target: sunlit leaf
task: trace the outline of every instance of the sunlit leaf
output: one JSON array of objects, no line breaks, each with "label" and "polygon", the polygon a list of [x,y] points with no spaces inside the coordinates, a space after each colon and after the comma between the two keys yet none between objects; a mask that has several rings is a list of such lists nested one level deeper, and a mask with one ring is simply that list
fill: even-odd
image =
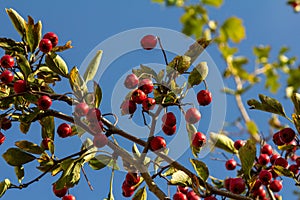
[{"label": "sunlit leaf", "polygon": [[236,154],[238,152],[234,147],[234,141],[225,135],[221,133],[218,134],[216,133],[211,132],[210,135],[210,139],[213,144],[215,144],[215,147],[222,149],[230,153],[232,153]]},{"label": "sunlit leaf", "polygon": [[53,53],[48,53],[46,56],[45,61],[48,67],[54,72],[64,77],[68,77],[68,69],[67,65],[63,59],[63,58],[56,54],[57,53],[51,52]]},{"label": "sunlit leaf", "polygon": [[242,40],[245,39],[246,35],[245,28],[241,19],[236,17],[230,17],[225,21],[221,27],[220,32],[220,39],[225,42],[226,41],[229,39],[236,43],[238,43]]},{"label": "sunlit leaf", "polygon": [[172,174],[172,179],[171,177],[170,183],[175,185],[179,184],[184,186],[191,185],[192,183],[192,181],[190,177],[184,172],[180,170]]},{"label": "sunlit leaf", "polygon": [[99,50],[90,62],[86,69],[86,70],[83,76],[83,80],[86,82],[90,81],[91,79],[92,81],[97,72],[98,68],[99,67],[103,52],[102,50]]},{"label": "sunlit leaf", "polygon": [[18,179],[18,182],[21,183],[24,177],[24,167],[22,166],[15,166],[14,170],[16,175]]},{"label": "sunlit leaf", "polygon": [[17,30],[21,37],[23,37],[25,33],[25,23],[26,23],[23,17],[20,16],[14,9],[10,8],[11,9],[6,9],[6,11],[8,15],[16,30]]},{"label": "sunlit leaf", "polygon": [[17,148],[10,148],[2,155],[5,160],[9,165],[14,166],[20,166],[27,163],[32,161],[36,159],[36,157]]},{"label": "sunlit leaf", "polygon": [[79,73],[79,69],[78,71],[77,67],[73,67],[70,72],[69,77],[69,82],[72,89],[74,91],[74,95],[78,97],[80,99],[88,93],[88,90],[86,85]]},{"label": "sunlit leaf", "polygon": [[102,100],[102,91],[100,86],[95,81],[94,83],[94,92],[95,102],[95,106],[97,109],[100,105]]},{"label": "sunlit leaf", "polygon": [[5,179],[4,181],[0,182],[0,197],[2,197],[10,186],[11,186],[11,183],[9,179]]},{"label": "sunlit leaf", "polygon": [[204,162],[194,159],[190,159],[190,161],[192,164],[195,170],[198,175],[203,181],[207,181],[207,180],[209,176],[209,171],[207,166]]},{"label": "sunlit leaf", "polygon": [[255,161],[256,155],[256,149],[255,142],[252,140],[248,140],[244,146],[240,148],[238,152],[240,160],[241,160],[242,168],[242,169],[244,173],[247,177],[248,178],[250,178],[250,173],[251,169],[253,166]]},{"label": "sunlit leaf", "polygon": [[193,69],[188,78],[189,87],[194,87],[192,86],[198,85],[207,77],[209,69],[206,62],[201,62]]},{"label": "sunlit leaf", "polygon": [[20,141],[15,142],[15,145],[24,151],[28,152],[29,153],[38,154],[42,154],[44,151],[40,146],[31,142],[24,140]]},{"label": "sunlit leaf", "polygon": [[203,3],[208,5],[216,7],[220,7],[222,5],[223,1],[224,0],[202,0]]},{"label": "sunlit leaf", "polygon": [[29,22],[25,23],[26,41],[27,42],[29,47],[29,51],[33,53],[36,49],[38,46],[42,36],[42,25],[41,21],[39,21],[35,24],[34,25],[34,20],[29,15],[28,17],[28,21]]},{"label": "sunlit leaf", "polygon": [[101,155],[103,154],[99,155],[98,155],[91,159],[88,163],[90,167],[94,170],[99,170],[105,168],[107,166],[111,166],[113,162],[113,161],[112,157],[105,155]]},{"label": "sunlit leaf", "polygon": [[147,192],[146,187],[142,187],[144,188],[140,188],[135,194],[132,199],[133,200],[147,200]]},{"label": "sunlit leaf", "polygon": [[72,44],[71,46],[71,41],[68,41],[65,45],[61,46],[56,46],[51,50],[54,52],[60,52],[73,48]]}]

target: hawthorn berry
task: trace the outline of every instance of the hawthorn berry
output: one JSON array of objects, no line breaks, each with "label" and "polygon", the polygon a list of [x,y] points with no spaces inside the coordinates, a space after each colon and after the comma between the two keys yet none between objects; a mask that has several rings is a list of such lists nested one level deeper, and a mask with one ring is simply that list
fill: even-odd
[{"label": "hawthorn berry", "polygon": [[71,135],[72,135],[72,129],[70,125],[66,123],[62,123],[62,125],[61,123],[57,129],[57,132],[60,137],[65,138]]},{"label": "hawthorn berry", "polygon": [[165,134],[170,136],[175,134],[176,132],[176,125],[172,126],[169,126],[164,124],[163,126],[162,124],[162,129]]},{"label": "hawthorn berry", "polygon": [[285,128],[279,131],[279,136],[282,142],[287,143],[292,142],[294,139],[296,135],[294,130],[290,128]]},{"label": "hawthorn berry", "polygon": [[58,197],[62,197],[66,195],[68,190],[68,189],[65,185],[62,189],[58,190],[56,189],[56,185],[54,182],[52,189],[54,194]]},{"label": "hawthorn berry", "polygon": [[3,144],[6,138],[4,134],[1,132],[0,133],[0,145]]},{"label": "hawthorn berry", "polygon": [[281,146],[285,144],[281,139],[280,134],[279,132],[275,133],[273,136],[273,140],[274,144],[278,145],[276,146]]},{"label": "hawthorn berry", "polygon": [[230,183],[232,178],[228,178],[224,180],[224,187],[228,190],[230,190]]},{"label": "hawthorn berry", "polygon": [[51,40],[47,39],[42,39],[39,44],[39,48],[41,52],[46,53],[50,52],[52,49],[53,48]]},{"label": "hawthorn berry", "polygon": [[261,170],[263,171],[260,171],[259,175],[259,179],[263,185],[268,185],[270,182],[272,178],[272,173],[270,171],[266,170]]},{"label": "hawthorn berry", "polygon": [[188,195],[186,195],[188,200],[200,200],[201,198],[192,190],[191,190],[186,194]]},{"label": "hawthorn berry", "polygon": [[71,195],[67,195],[63,197],[62,200],[76,200],[75,196]]},{"label": "hawthorn berry", "polygon": [[42,110],[48,110],[52,104],[52,101],[50,97],[45,95],[44,95],[42,96],[38,99],[38,100],[37,104],[39,109]]},{"label": "hawthorn berry", "polygon": [[90,110],[89,108],[87,115],[86,114],[86,119],[90,122],[95,122],[100,121],[101,117],[101,111],[97,108],[91,108]]},{"label": "hawthorn berry", "polygon": [[1,119],[1,129],[6,130],[10,129],[12,125],[12,124],[11,120],[5,117]]},{"label": "hawthorn berry", "polygon": [[5,56],[1,57],[0,61],[0,65],[4,68],[12,68],[14,65],[14,58],[12,56],[8,55],[3,55]]},{"label": "hawthorn berry", "polygon": [[267,165],[270,161],[270,157],[266,154],[261,154],[258,159],[258,163],[261,165]]},{"label": "hawthorn berry", "polygon": [[201,119],[201,115],[198,109],[194,108],[189,108],[191,109],[188,109],[185,115],[185,119],[187,123],[191,124],[195,124],[196,123]]},{"label": "hawthorn berry", "polygon": [[17,94],[24,92],[28,91],[27,90],[27,84],[25,80],[17,80],[14,84],[14,92]]},{"label": "hawthorn berry", "polygon": [[153,138],[150,142],[150,147],[152,151],[155,151],[166,148],[166,142],[164,138],[160,136],[157,136]]},{"label": "hawthorn berry", "polygon": [[163,124],[168,126],[173,127],[175,124],[176,126],[176,117],[173,112],[167,112],[169,113],[165,113],[162,118],[162,120]]},{"label": "hawthorn berry", "polygon": [[230,182],[230,191],[235,194],[240,194],[245,191],[246,186],[244,180],[241,178],[232,178]]},{"label": "hawthorn berry", "polygon": [[193,137],[192,142],[193,147],[198,148],[202,147],[206,142],[206,136],[204,134],[200,132],[196,132]]},{"label": "hawthorn berry", "polygon": [[135,92],[134,90],[131,97],[134,102],[138,104],[142,104],[142,103],[147,97],[145,93],[141,90],[140,89],[136,89]]},{"label": "hawthorn berry", "polygon": [[282,157],[278,154],[273,154],[270,159],[271,164],[273,165],[276,159],[280,157]]},{"label": "hawthorn berry", "polygon": [[125,100],[121,105],[121,111],[122,115],[132,114],[136,111],[137,107],[135,102],[131,100]]},{"label": "hawthorn berry", "polygon": [[236,168],[237,164],[237,162],[233,159],[229,159],[231,160],[227,160],[225,164],[226,169],[229,170],[234,170]]},{"label": "hawthorn berry", "polygon": [[49,143],[53,141],[49,138],[44,138],[42,141],[42,146],[45,150],[49,150]]},{"label": "hawthorn berry", "polygon": [[75,114],[80,117],[85,116],[86,116],[89,111],[89,107],[88,104],[84,103],[86,102],[82,102],[80,103],[75,106]]},{"label": "hawthorn berry", "polygon": [[187,196],[184,194],[180,192],[176,192],[173,196],[173,200],[188,200]]},{"label": "hawthorn berry", "polygon": [[270,156],[272,155],[273,151],[273,150],[272,146],[268,144],[264,144],[262,148],[261,147],[261,152],[262,154],[266,154]]},{"label": "hawthorn berry", "polygon": [[96,146],[97,148],[101,148],[107,145],[108,143],[108,139],[106,135],[101,133],[94,135],[93,143],[95,147]]},{"label": "hawthorn berry", "polygon": [[252,192],[253,191],[259,190],[262,185],[262,182],[258,179],[257,179],[254,184],[252,188]]},{"label": "hawthorn berry", "polygon": [[147,50],[151,50],[151,49],[155,48],[155,47],[157,44],[157,37],[153,35],[147,35],[143,37],[140,42],[143,49]]},{"label": "hawthorn berry", "polygon": [[281,157],[280,157],[276,159],[274,163],[274,165],[278,165],[283,167],[286,168],[288,167],[288,161],[285,159]]},{"label": "hawthorn berry", "polygon": [[139,81],[138,77],[134,74],[129,74],[126,78],[124,82],[124,86],[129,89],[133,89],[136,88],[139,82]]},{"label": "hawthorn berry", "polygon": [[154,108],[156,103],[155,99],[151,98],[146,98],[142,103],[143,110],[147,111],[155,109]]},{"label": "hawthorn berry", "polygon": [[282,181],[277,180],[273,180],[270,184],[269,188],[270,186],[270,189],[274,192],[278,192],[282,189],[283,185],[282,187]]},{"label": "hawthorn berry", "polygon": [[210,197],[205,197],[204,200],[216,200],[218,199],[214,196],[208,196]]},{"label": "hawthorn berry", "polygon": [[52,47],[55,47],[58,43],[58,37],[55,33],[51,32],[46,33],[43,37],[43,39],[47,39],[51,41]]},{"label": "hawthorn berry", "polygon": [[138,88],[144,92],[146,94],[148,94],[152,92],[154,87],[153,82],[149,79],[143,79],[139,82],[138,87]]},{"label": "hawthorn berry", "polygon": [[135,187],[131,185],[129,185],[125,180],[122,185],[122,194],[124,197],[128,197],[132,196],[135,190]]},{"label": "hawthorn berry", "polygon": [[103,131],[103,127],[104,128],[102,121],[92,121],[91,123],[90,121],[89,127],[91,131],[92,129],[93,133],[97,134],[100,133],[104,132]]},{"label": "hawthorn berry", "polygon": [[202,90],[198,92],[197,97],[197,98],[199,105],[204,106],[206,106],[210,104],[212,100],[212,96],[211,92],[210,92],[207,90]]},{"label": "hawthorn berry", "polygon": [[299,167],[295,164],[291,165],[287,168],[296,175],[297,175],[299,171]]},{"label": "hawthorn berry", "polygon": [[265,191],[263,186],[261,186],[256,190],[252,192],[252,193],[254,197],[260,197],[258,198],[262,199],[266,197],[266,191]]},{"label": "hawthorn berry", "polygon": [[14,78],[14,76],[12,72],[8,70],[5,70],[1,73],[0,78],[1,82],[5,84],[8,84],[12,82]]},{"label": "hawthorn berry", "polygon": [[189,189],[188,187],[178,186],[177,185],[178,190],[182,193],[187,194]]},{"label": "hawthorn berry", "polygon": [[300,166],[300,156],[296,158],[296,163],[299,168]]},{"label": "hawthorn berry", "polygon": [[133,186],[139,183],[140,181],[140,175],[139,177],[138,173],[134,173],[128,172],[126,175],[125,181],[126,181],[128,185],[132,185]]},{"label": "hawthorn berry", "polygon": [[245,145],[245,141],[241,140],[238,140],[234,142],[234,146],[236,150],[238,150],[243,146]]}]

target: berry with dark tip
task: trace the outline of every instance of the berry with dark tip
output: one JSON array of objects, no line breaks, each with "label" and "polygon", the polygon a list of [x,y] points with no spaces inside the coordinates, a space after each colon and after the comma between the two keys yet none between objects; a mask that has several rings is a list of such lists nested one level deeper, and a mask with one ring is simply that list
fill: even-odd
[{"label": "berry with dark tip", "polygon": [[144,92],[146,94],[148,94],[152,92],[154,87],[153,82],[149,79],[144,79],[140,81],[138,85],[139,86],[138,88]]},{"label": "berry with dark tip", "polygon": [[121,105],[121,111],[122,115],[125,115],[132,114],[136,111],[137,107],[135,102],[131,100],[125,100]]},{"label": "berry with dark tip", "polygon": [[198,109],[194,108],[189,108],[191,109],[188,109],[185,115],[185,119],[187,123],[191,124],[195,124],[196,123],[201,119],[201,115]]},{"label": "berry with dark tip", "polygon": [[124,82],[124,86],[129,89],[133,89],[136,88],[139,82],[139,81],[138,77],[134,74],[129,74],[126,78]]},{"label": "berry with dark tip", "polygon": [[140,42],[143,49],[147,50],[151,50],[151,49],[155,48],[155,47],[157,44],[157,37],[153,35],[147,35],[143,37]]},{"label": "berry with dark tip", "polygon": [[159,136],[157,136],[153,138],[150,142],[150,147],[152,151],[155,151],[166,148],[166,142],[164,138]]},{"label": "berry with dark tip", "polygon": [[210,104],[212,100],[212,96],[211,92],[210,92],[207,90],[202,90],[198,92],[197,97],[197,98],[199,105],[204,106],[206,106]]},{"label": "berry with dark tip", "polygon": [[196,132],[193,137],[192,139],[192,143],[193,147],[198,148],[202,147],[206,142],[206,137],[203,133],[199,132]]},{"label": "berry with dark tip", "polygon": [[43,39],[47,39],[51,41],[52,47],[55,47],[58,43],[58,37],[55,33],[51,32],[46,33],[43,37]]},{"label": "berry with dark tip", "polygon": [[51,40],[47,39],[42,39],[39,44],[39,48],[41,52],[46,53],[50,52],[52,49],[53,48]]},{"label": "berry with dark tip", "polygon": [[8,84],[12,82],[14,78],[14,76],[12,72],[8,70],[5,70],[1,73],[0,78],[1,82],[5,84]]},{"label": "berry with dark tip", "polygon": [[133,92],[131,98],[133,99],[131,100],[138,104],[142,104],[142,103],[147,97],[147,96],[142,90],[138,89],[137,89],[134,91]]},{"label": "berry with dark tip", "polygon": [[233,159],[229,159],[231,160],[227,160],[225,164],[226,169],[229,170],[234,170],[236,168],[237,164],[237,162]]},{"label": "berry with dark tip", "polygon": [[14,65],[14,58],[12,56],[8,55],[3,55],[5,56],[1,57],[0,61],[0,65],[4,68],[12,68]]}]

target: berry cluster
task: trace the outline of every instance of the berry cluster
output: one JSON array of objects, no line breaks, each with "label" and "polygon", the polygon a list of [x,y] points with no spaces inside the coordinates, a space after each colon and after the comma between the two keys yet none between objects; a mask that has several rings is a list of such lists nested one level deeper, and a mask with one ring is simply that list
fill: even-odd
[{"label": "berry cluster", "polygon": [[134,172],[128,172],[126,175],[125,179],[122,185],[122,194],[124,197],[128,197],[132,196],[135,190],[136,190],[136,186],[140,181],[140,177],[138,173]]},{"label": "berry cluster", "polygon": [[[192,190],[188,190],[190,189],[187,187],[177,186],[177,191],[173,196],[173,200],[198,200],[202,199]],[[209,197],[205,197],[204,200],[217,200],[215,196],[207,196]]]},{"label": "berry cluster", "polygon": [[54,195],[60,198],[62,198],[62,200],[76,200],[75,196],[68,194],[67,196],[68,189],[69,188],[65,186],[61,189],[57,190],[56,188],[56,184],[53,184],[52,191],[53,189],[53,193],[56,194]]}]

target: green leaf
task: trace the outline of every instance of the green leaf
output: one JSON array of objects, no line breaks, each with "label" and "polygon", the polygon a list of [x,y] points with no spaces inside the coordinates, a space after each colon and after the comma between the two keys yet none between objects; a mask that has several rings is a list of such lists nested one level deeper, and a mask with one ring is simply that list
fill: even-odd
[{"label": "green leaf", "polygon": [[300,115],[300,94],[298,93],[294,93],[291,95],[291,99],[294,105],[295,111],[296,114],[299,115]]},{"label": "green leaf", "polygon": [[15,142],[15,145],[24,151],[28,152],[29,153],[38,154],[42,154],[44,151],[40,146],[31,142],[24,140],[20,141]]},{"label": "green leaf", "polygon": [[258,101],[254,99],[248,100],[247,103],[250,107],[250,109],[255,109],[280,115],[284,117],[286,117],[285,111],[280,103],[280,102],[273,98],[266,96],[262,94],[259,94],[259,98],[261,102]]},{"label": "green leaf", "polygon": [[41,124],[41,129],[42,137],[43,139],[48,138],[52,139],[53,140],[54,140],[55,130],[55,126],[54,117],[52,116],[47,116],[39,120],[40,126]]},{"label": "green leaf", "polygon": [[9,179],[6,179],[0,183],[0,197],[2,197],[11,185],[11,183]]},{"label": "green leaf", "polygon": [[[159,168],[160,165],[162,165],[160,164],[164,162],[164,159],[159,156],[157,156],[154,160],[154,164],[153,162],[155,172],[157,172]],[[169,151],[169,150],[170,149],[166,148],[160,153],[162,153],[166,155],[168,155]]]},{"label": "green leaf", "polygon": [[17,63],[24,76],[25,81],[26,80],[29,74],[32,72],[29,61],[22,55],[21,54],[17,54]]},{"label": "green leaf", "polygon": [[21,42],[17,42],[11,39],[5,38],[0,38],[0,48],[1,48],[7,52],[10,53],[17,52],[21,54],[25,54],[25,51],[22,43]]},{"label": "green leaf", "polygon": [[273,169],[276,173],[277,174],[280,176],[284,176],[292,178],[294,177],[294,173],[290,171],[290,170],[278,165],[274,165],[276,166],[273,166]]},{"label": "green leaf", "polygon": [[88,89],[85,83],[79,73],[79,69],[78,71],[77,67],[73,67],[71,71],[70,70],[69,78],[69,82],[71,87],[73,91],[75,96],[80,99],[88,93]]},{"label": "green leaf", "polygon": [[216,7],[220,7],[222,5],[223,1],[224,0],[202,0],[202,4],[203,2],[204,4]]},{"label": "green leaf", "polygon": [[90,62],[84,74],[83,79],[86,83],[87,82],[91,80],[93,80],[93,79],[96,74],[99,67],[103,52],[102,50],[99,50]]},{"label": "green leaf", "polygon": [[199,39],[189,47],[189,48],[185,53],[184,55],[189,57],[191,58],[190,63],[190,64],[194,63],[194,62],[204,50],[208,47],[211,42],[211,40],[208,40],[204,38],[201,38]]},{"label": "green leaf", "polygon": [[40,21],[35,24],[34,25],[34,20],[29,15],[28,17],[28,23],[25,23],[26,39],[25,37],[27,44],[28,42],[29,47],[29,51],[33,53],[36,49],[38,46],[42,36],[42,25],[41,21]]},{"label": "green leaf", "polygon": [[258,131],[259,131],[257,127],[255,122],[251,120],[249,121],[247,121],[246,124],[247,129],[249,133],[253,136],[258,135]]},{"label": "green leaf", "polygon": [[30,129],[31,123],[29,123],[21,122],[19,127],[21,132],[25,134],[28,133],[29,129]]},{"label": "green leaf", "polygon": [[170,183],[174,185],[181,184],[179,185],[187,186],[192,184],[192,181],[190,177],[184,172],[180,170],[172,174],[172,179],[171,177]]},{"label": "green leaf", "polygon": [[193,87],[194,85],[198,85],[207,77],[208,73],[209,70],[206,62],[201,62],[193,69],[188,78],[189,87]]},{"label": "green leaf", "polygon": [[144,187],[139,189],[135,194],[132,199],[133,200],[147,200],[147,191],[145,185]]},{"label": "green leaf", "polygon": [[258,46],[253,48],[253,52],[255,56],[257,56],[259,64],[260,63],[267,63],[268,61],[269,55],[271,50],[271,46],[267,45],[268,46]]},{"label": "green leaf", "polygon": [[140,67],[141,68],[141,72],[147,74],[151,75],[151,77],[154,77],[152,78],[157,79],[157,73],[151,68],[147,66],[141,64]]},{"label": "green leaf", "polygon": [[197,131],[196,127],[192,124],[186,123],[186,131],[187,129],[189,139],[190,147],[194,157],[197,158],[198,158],[198,153],[199,153],[201,149],[200,148],[196,148],[192,145],[192,141],[194,136]]},{"label": "green leaf", "polygon": [[105,155],[99,154],[101,155],[98,155],[91,159],[88,164],[89,164],[90,167],[94,170],[99,170],[105,168],[107,166],[112,166],[113,162],[113,161],[112,157]]},{"label": "green leaf", "polygon": [[169,67],[177,71],[181,74],[188,70],[191,64],[191,58],[189,56],[185,56],[186,55],[182,56],[177,56],[168,64],[168,68]]},{"label": "green leaf", "polygon": [[242,170],[248,179],[250,178],[250,173],[251,169],[253,166],[255,161],[256,155],[256,149],[255,142],[252,140],[248,140],[244,146],[239,149],[238,154],[241,161],[242,169]]},{"label": "green leaf", "polygon": [[161,175],[165,177],[173,175],[177,170],[177,169],[171,166],[172,167],[170,167]]},{"label": "green leaf", "polygon": [[265,83],[265,88],[270,89],[270,92],[275,93],[277,92],[280,87],[279,76],[275,69],[273,69],[273,66],[270,66],[268,70],[265,71],[266,80]]},{"label": "green leaf", "polygon": [[6,9],[6,11],[8,15],[16,30],[17,30],[21,37],[23,37],[25,33],[25,23],[26,23],[25,21],[14,9],[10,8],[11,9]]},{"label": "green leaf", "polygon": [[209,176],[209,171],[207,165],[203,162],[198,160],[192,159],[190,159],[190,161],[192,164],[196,172],[201,179],[206,182]]},{"label": "green leaf", "polygon": [[234,141],[225,135],[221,133],[218,134],[216,133],[211,132],[210,135],[210,139],[213,144],[215,144],[216,147],[224,150],[230,153],[232,153],[236,154],[238,152],[234,147]]},{"label": "green leaf", "polygon": [[16,175],[18,179],[18,182],[21,183],[24,177],[24,167],[22,166],[15,166],[14,170]]},{"label": "green leaf", "polygon": [[68,69],[67,65],[64,60],[60,56],[53,52],[52,52],[46,55],[45,61],[48,67],[54,72],[64,77],[67,77],[68,79]]},{"label": "green leaf", "polygon": [[10,148],[2,155],[5,160],[9,165],[14,166],[19,166],[27,163],[32,161],[36,159],[36,157],[17,148]]},{"label": "green leaf", "polygon": [[220,29],[220,37],[221,41],[225,42],[229,39],[233,41],[231,42],[238,43],[246,37],[245,28],[243,25],[243,21],[237,17],[230,17],[224,22]]},{"label": "green leaf", "polygon": [[84,142],[81,148],[81,150],[88,149],[86,153],[81,156],[84,158],[85,162],[87,162],[94,158],[95,158],[95,156],[97,152],[98,148],[93,145],[93,141],[89,138],[87,138]]},{"label": "green leaf", "polygon": [[94,92],[95,102],[95,106],[97,109],[100,105],[102,100],[102,91],[100,86],[94,81]]}]

